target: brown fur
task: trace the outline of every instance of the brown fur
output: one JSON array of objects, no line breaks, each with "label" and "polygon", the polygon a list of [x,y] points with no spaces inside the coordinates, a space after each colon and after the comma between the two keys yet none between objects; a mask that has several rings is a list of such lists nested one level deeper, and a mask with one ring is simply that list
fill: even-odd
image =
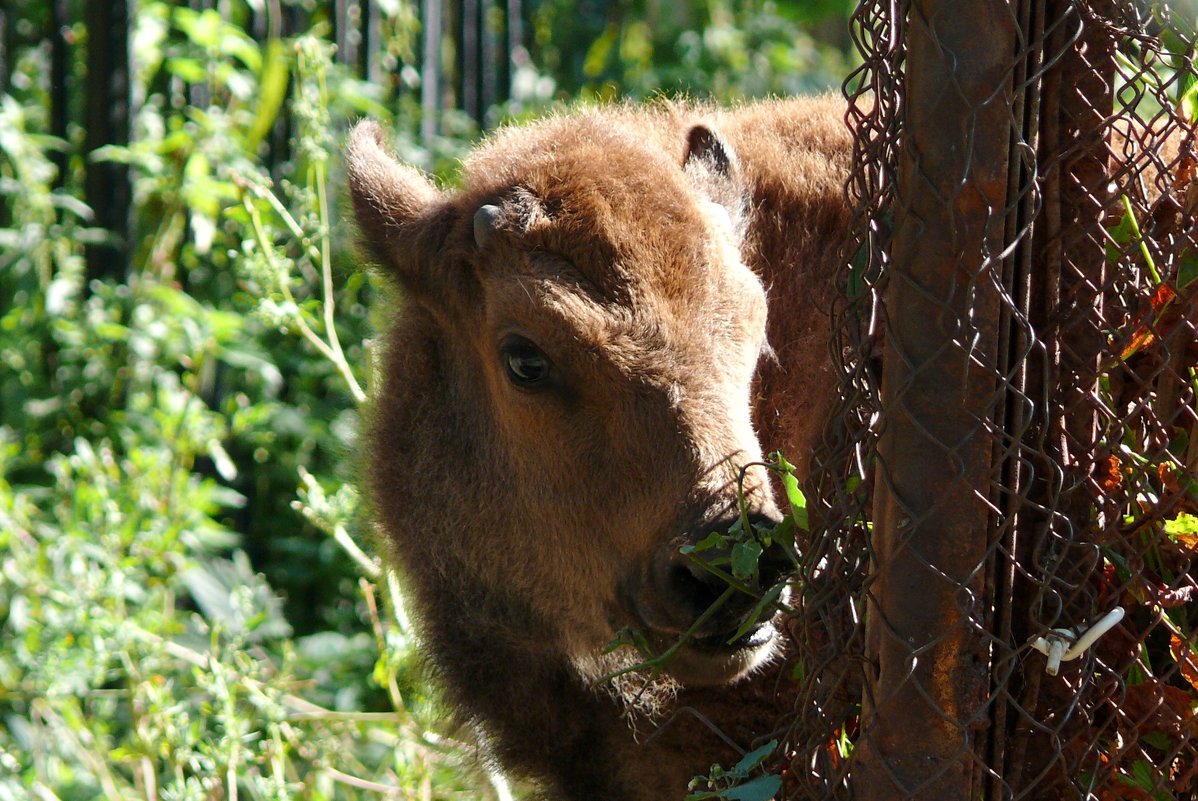
[{"label": "brown fur", "polygon": [[[687,106],[587,110],[500,132],[468,159],[462,191],[440,192],[416,171],[393,162],[369,123],[354,131],[348,151],[351,194],[369,252],[405,289],[383,355],[368,442],[370,491],[380,529],[405,577],[424,644],[453,704],[478,725],[495,757],[506,769],[539,779],[553,797],[572,799],[681,799],[689,778],[736,756],[702,721],[702,716],[744,748],[767,735],[787,702],[778,698],[779,679],[757,662],[777,663],[776,642],[731,653],[685,650],[667,677],[598,688],[593,680],[628,660],[600,653],[622,626],[639,626],[662,649],[693,619],[695,584],[679,574],[676,547],[730,521],[740,467],[761,457],[761,441],[805,466],[833,392],[827,338],[837,256],[849,225],[843,195],[851,145],[842,102],[830,98],[769,103],[729,111]],[[553,363],[552,384],[532,391],[515,387],[505,371],[505,344],[513,334],[537,345]],[[748,501],[756,515],[778,516],[767,479],[751,470]]]}]

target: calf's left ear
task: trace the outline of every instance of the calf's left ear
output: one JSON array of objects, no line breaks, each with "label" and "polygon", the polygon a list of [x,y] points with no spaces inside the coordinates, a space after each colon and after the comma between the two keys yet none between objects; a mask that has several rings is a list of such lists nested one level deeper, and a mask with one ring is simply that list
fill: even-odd
[{"label": "calf's left ear", "polygon": [[739,165],[734,152],[724,139],[712,128],[699,124],[690,129],[687,138],[687,149],[683,164],[683,168],[698,190],[710,200],[724,207],[728,214],[737,233],[741,233],[745,216],[745,200]]}]

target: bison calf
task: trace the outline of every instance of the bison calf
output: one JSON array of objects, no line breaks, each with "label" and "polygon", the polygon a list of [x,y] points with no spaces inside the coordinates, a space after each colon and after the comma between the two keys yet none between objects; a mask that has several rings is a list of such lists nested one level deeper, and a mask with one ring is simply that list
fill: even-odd
[{"label": "bison calf", "polygon": [[[424,645],[452,704],[478,726],[491,753],[505,769],[540,780],[553,798],[662,801],[683,796],[689,778],[735,756],[713,728],[744,747],[766,734],[786,707],[767,668],[785,651],[784,637],[767,621],[734,639],[747,607],[734,602],[709,617],[654,680],[596,681],[636,657],[603,651],[620,629],[632,627],[659,653],[678,641],[725,587],[678,553],[680,546],[727,527],[737,514],[737,480],[743,466],[761,459],[763,441],[804,467],[834,390],[826,343],[837,256],[850,223],[843,195],[851,148],[842,101],[826,98],[768,103],[729,111],[686,105],[590,109],[499,132],[467,160],[460,190],[443,191],[390,155],[378,126],[364,122],[353,131],[348,148],[349,185],[369,255],[403,288],[380,362],[380,378],[366,435],[369,492],[379,528],[406,582]],[[779,516],[765,471],[751,467],[745,485],[750,513],[763,522]]]}]

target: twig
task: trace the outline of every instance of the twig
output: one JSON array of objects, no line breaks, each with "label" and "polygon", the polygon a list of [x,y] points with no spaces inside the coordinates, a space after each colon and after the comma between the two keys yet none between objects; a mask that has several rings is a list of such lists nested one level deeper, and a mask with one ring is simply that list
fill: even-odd
[{"label": "twig", "polygon": [[295,237],[307,250],[310,257],[315,261],[319,261],[321,257],[319,249],[312,245],[310,239],[299,224],[273,191],[265,187],[252,183],[248,183],[244,185],[258,197],[268,202],[276,213]]}]

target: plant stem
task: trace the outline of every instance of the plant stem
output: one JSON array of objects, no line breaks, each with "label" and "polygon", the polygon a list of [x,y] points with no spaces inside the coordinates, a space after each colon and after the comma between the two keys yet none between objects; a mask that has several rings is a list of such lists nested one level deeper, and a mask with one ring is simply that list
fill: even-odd
[{"label": "plant stem", "polygon": [[1162,278],[1156,266],[1143,235],[1128,196],[1124,194],[1121,198],[1131,225],[1147,267],[1154,281],[1158,285],[1162,283]]},{"label": "plant stem", "polygon": [[382,574],[382,568],[378,561],[367,555],[354,541],[342,524],[334,524],[333,529],[333,537],[358,565],[367,576],[372,579],[376,579]]},{"label": "plant stem", "polygon": [[322,768],[334,780],[353,787],[385,794],[388,797],[392,797],[396,792],[396,787],[375,782],[356,777],[327,765]]},{"label": "plant stem", "polygon": [[668,649],[661,654],[631,666],[614,671],[599,678],[594,684],[599,685],[618,677],[647,667],[653,670],[655,675],[662,670],[668,661],[732,596],[738,590],[730,586],[714,601]]},{"label": "plant stem", "polygon": [[728,585],[730,589],[733,589],[756,598],[761,596],[760,591],[755,590],[748,585],[736,579],[733,575],[722,570],[720,568],[693,554],[688,554],[686,556],[705,570],[715,576]]},{"label": "plant stem", "polygon": [[[359,578],[359,585],[367,604],[367,607],[376,641],[376,647],[380,655],[386,655],[388,651],[385,634],[379,612],[373,584],[364,578]],[[397,714],[407,714],[406,706],[396,681],[394,671],[388,666],[386,688],[393,708]]]},{"label": "plant stem", "polygon": [[310,239],[296,220],[271,189],[251,182],[244,185],[259,198],[265,200],[279,216],[291,233],[303,246],[308,252],[309,257],[316,261],[320,261],[320,251],[311,243]]},{"label": "plant stem", "polygon": [[[401,716],[391,712],[372,713],[360,712],[344,712],[331,710],[290,693],[280,693],[278,698],[294,711],[288,715],[288,720],[295,721],[309,720],[363,722],[398,722]],[[134,638],[161,648],[169,655],[203,670],[211,670],[211,656],[194,650],[131,623],[125,628]],[[234,670],[229,671],[248,686],[262,693],[268,687],[265,683]]]},{"label": "plant stem", "polygon": [[[323,307],[326,336],[339,364],[348,367],[336,330],[335,321],[335,304],[332,274],[332,265],[327,187],[324,163],[315,164],[320,226],[320,258],[323,286]],[[365,400],[365,394],[350,373],[350,378],[356,401],[360,404]]]},{"label": "plant stem", "polygon": [[[366,396],[344,356],[334,330],[329,331],[332,341],[336,347],[332,347],[309,326],[289,287],[285,276],[276,258],[273,245],[266,235],[258,212],[248,194],[242,192],[242,203],[250,217],[256,240],[274,273],[283,276],[279,282],[279,288],[290,308],[295,310],[291,315],[302,336],[326,358],[331,362],[342,376],[356,403],[361,404],[366,400]],[[332,299],[331,294],[331,272],[326,281],[326,295],[324,305],[327,320],[331,314]]]}]

